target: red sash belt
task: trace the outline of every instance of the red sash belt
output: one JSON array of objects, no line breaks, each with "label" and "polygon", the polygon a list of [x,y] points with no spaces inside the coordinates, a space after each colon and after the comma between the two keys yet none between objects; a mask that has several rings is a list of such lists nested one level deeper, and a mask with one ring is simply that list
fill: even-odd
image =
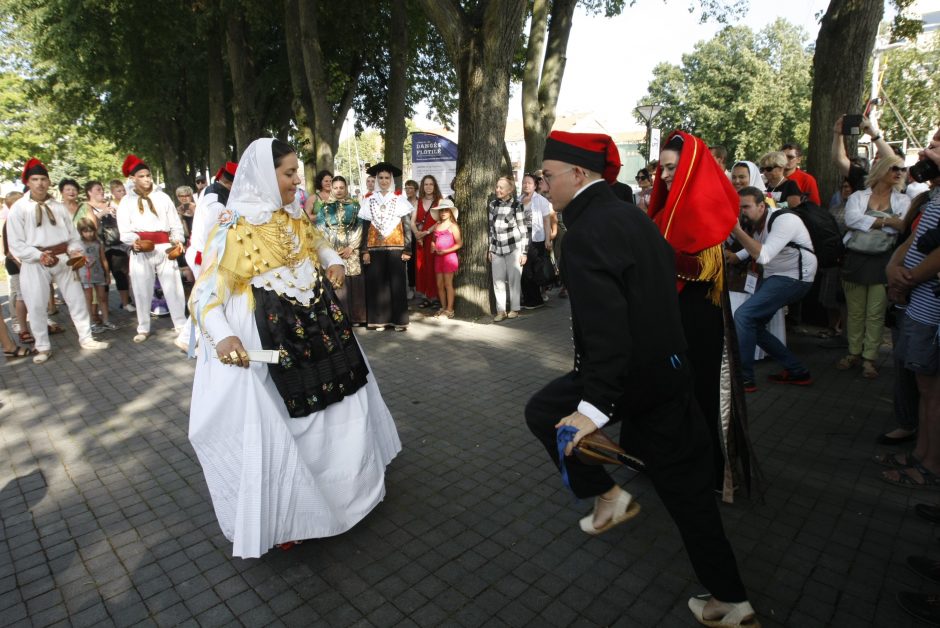
[{"label": "red sash belt", "polygon": [[152,241],[155,244],[162,244],[170,242],[168,232],[136,232],[140,239]]}]

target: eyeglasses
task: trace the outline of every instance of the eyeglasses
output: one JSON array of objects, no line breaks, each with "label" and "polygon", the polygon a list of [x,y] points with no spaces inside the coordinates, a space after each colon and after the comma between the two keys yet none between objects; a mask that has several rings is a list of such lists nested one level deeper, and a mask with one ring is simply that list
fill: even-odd
[{"label": "eyeglasses", "polygon": [[573,171],[577,168],[572,167],[555,173],[548,173],[544,172],[542,177],[546,182],[550,184],[553,179],[557,176],[569,172]]},{"label": "eyeglasses", "polygon": [[642,176],[637,176],[635,179],[637,182],[649,180],[649,178],[648,176],[644,176],[640,175]]},{"label": "eyeglasses", "polygon": [[776,166],[767,166],[760,168],[760,172],[764,173],[773,171],[775,169],[780,167],[782,166],[778,166],[774,165]]},{"label": "eyeglasses", "polygon": [[907,167],[892,166],[890,170],[894,173],[902,173],[907,172]]}]

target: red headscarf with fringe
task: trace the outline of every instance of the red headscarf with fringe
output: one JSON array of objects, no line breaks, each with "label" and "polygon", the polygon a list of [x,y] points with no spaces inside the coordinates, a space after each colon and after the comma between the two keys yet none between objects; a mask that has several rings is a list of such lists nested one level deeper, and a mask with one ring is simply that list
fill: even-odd
[{"label": "red headscarf with fringe", "polygon": [[679,160],[669,191],[662,179],[662,165],[657,166],[656,176],[648,207],[650,216],[677,254],[678,291],[684,286],[683,265],[678,263],[681,257],[699,257],[699,274],[696,278],[703,281],[715,281],[719,287],[722,282],[722,256],[720,247],[729,235],[739,216],[739,197],[726,175],[712,156],[704,140],[676,129],[667,139],[667,143],[678,135],[683,141]]}]

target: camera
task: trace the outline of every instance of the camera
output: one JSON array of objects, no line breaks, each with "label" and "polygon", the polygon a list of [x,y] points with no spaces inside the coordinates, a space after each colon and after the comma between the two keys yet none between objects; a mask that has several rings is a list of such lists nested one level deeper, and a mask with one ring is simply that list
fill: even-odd
[{"label": "camera", "polygon": [[918,182],[922,183],[930,181],[940,176],[940,167],[932,160],[928,158],[919,161],[909,168],[909,173],[912,179]]},{"label": "camera", "polygon": [[860,135],[861,131],[861,126],[863,118],[862,114],[846,114],[843,116],[842,129],[842,135]]}]

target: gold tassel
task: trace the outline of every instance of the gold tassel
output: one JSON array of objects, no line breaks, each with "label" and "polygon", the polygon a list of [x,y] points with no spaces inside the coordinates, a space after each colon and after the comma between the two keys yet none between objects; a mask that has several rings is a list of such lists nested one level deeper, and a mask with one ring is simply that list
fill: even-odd
[{"label": "gold tassel", "polygon": [[709,292],[709,298],[716,306],[720,305],[722,292],[724,283],[724,260],[722,243],[718,245],[705,249],[697,254],[701,266],[701,270],[698,281],[709,281],[713,282],[712,288]]}]

